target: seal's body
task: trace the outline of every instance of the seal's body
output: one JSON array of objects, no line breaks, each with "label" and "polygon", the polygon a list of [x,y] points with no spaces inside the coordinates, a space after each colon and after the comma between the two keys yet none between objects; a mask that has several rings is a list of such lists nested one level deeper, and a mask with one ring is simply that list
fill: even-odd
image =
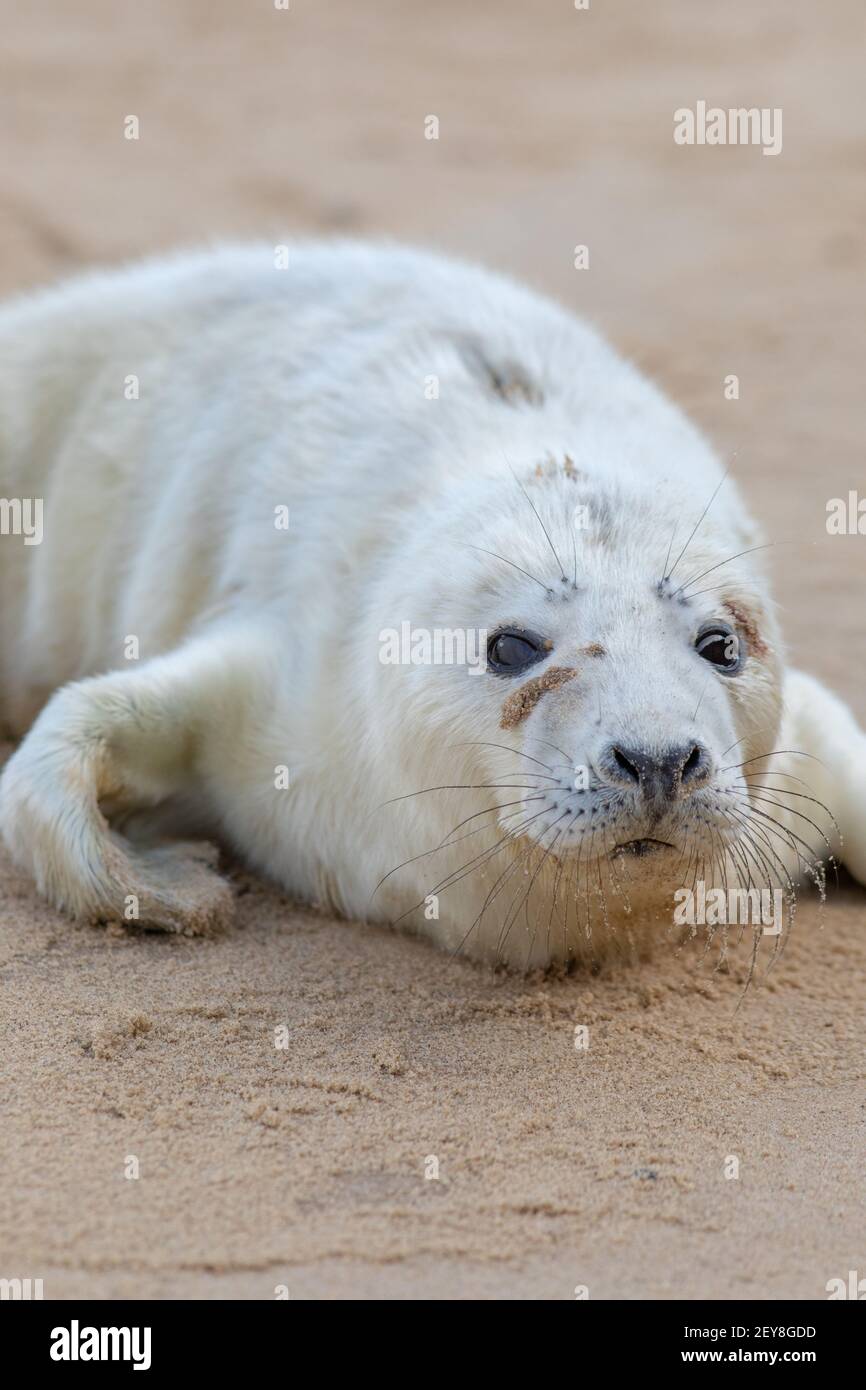
[{"label": "seal's body", "polygon": [[339,245],[298,247],[280,269],[272,247],[232,248],[84,278],[0,310],[0,490],[5,499],[42,500],[42,537],[0,537],[0,709],[11,732],[26,735],[0,782],[4,839],[54,903],[76,914],[196,931],[226,919],[230,890],[187,846],[153,840],[167,826],[222,839],[293,892],[348,915],[410,922],[448,946],[525,965],[570,956],[672,912],[672,893],[695,883],[790,886],[844,837],[846,863],[866,877],[866,822],[856,789],[866,769],[866,743],[846,709],[814,682],[782,671],[779,639],[744,505],[702,438],[658,392],[581,322],[490,273],[401,249]]}]

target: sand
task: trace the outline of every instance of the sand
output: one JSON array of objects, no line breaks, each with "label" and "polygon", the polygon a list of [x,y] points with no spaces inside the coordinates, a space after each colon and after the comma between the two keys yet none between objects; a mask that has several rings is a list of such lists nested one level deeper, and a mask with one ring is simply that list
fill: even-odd
[{"label": "sand", "polygon": [[[863,1185],[865,892],[844,881],[823,914],[805,901],[783,958],[742,997],[746,950],[720,975],[700,943],[594,976],[520,979],[465,963],[382,928],[328,921],[233,868],[239,919],[228,936],[202,941],[77,927],[47,908],[5,858],[0,861],[0,1277],[43,1277],[46,1296],[270,1298],[281,1284],[295,1297],[572,1298],[580,1285],[594,1298],[824,1298],[827,1280],[865,1269]],[[2,192],[0,291],[7,293],[101,261],[226,235],[293,232],[386,233],[474,257],[519,275],[592,318],[691,412],[728,456],[776,547],[770,554],[792,657],[831,682],[864,717],[866,538],[826,535],[825,504],[863,483],[863,324],[866,319],[863,48],[866,14],[856,0],[695,6],[684,0],[573,9],[566,3],[476,5],[294,0],[287,14],[260,3],[81,0],[8,9],[0,58]],[[784,149],[676,147],[672,111],[697,101],[783,108]],[[140,141],[122,138],[128,114],[140,117]],[[440,117],[440,140],[423,139],[428,114]],[[589,246],[589,270],[574,270],[575,246]],[[724,398],[728,375],[739,377],[739,400]]]}]

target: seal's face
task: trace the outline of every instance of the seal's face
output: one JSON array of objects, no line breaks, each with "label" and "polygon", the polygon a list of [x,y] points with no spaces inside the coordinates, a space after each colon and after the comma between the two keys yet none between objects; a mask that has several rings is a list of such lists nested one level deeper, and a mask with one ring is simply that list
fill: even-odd
[{"label": "seal's face", "polygon": [[724,507],[685,543],[694,521],[681,525],[681,542],[673,546],[670,503],[652,497],[616,498],[593,486],[575,490],[567,472],[516,485],[525,497],[517,547],[513,520],[492,523],[477,540],[480,554],[475,602],[488,630],[487,668],[482,676],[487,738],[499,748],[487,750],[486,772],[504,784],[523,784],[518,805],[509,796],[498,820],[515,842],[534,842],[554,860],[606,861],[639,858],[641,875],[682,879],[690,863],[720,861],[724,849],[738,845],[751,813],[750,788],[767,768],[761,757],[774,747],[780,716],[780,674],[775,627],[762,584]]},{"label": "seal's face", "polygon": [[489,639],[487,680],[498,703],[500,733],[513,741],[534,789],[526,795],[520,832],[558,856],[582,851],[586,858],[621,855],[686,857],[699,845],[704,853],[739,837],[748,800],[749,759],[759,757],[760,731],[769,727],[768,749],[773,743],[775,686],[766,666],[769,649],[761,634],[757,603],[747,608],[739,589],[729,597],[707,594],[691,600],[646,569],[605,576],[602,562],[595,574],[548,601],[547,611],[534,611],[529,627],[516,618],[496,628]]},{"label": "seal's face", "polygon": [[487,661],[377,663],[373,722],[364,733],[395,772],[394,833],[406,851],[394,874],[414,875],[418,902],[444,892],[454,947],[541,962],[580,950],[599,912],[615,932],[614,913],[628,914],[625,941],[636,926],[671,919],[675,892],[697,877],[712,882],[732,871],[746,884],[765,884],[773,876],[779,833],[768,805],[755,804],[755,793],[779,734],[781,677],[775,621],[750,549],[754,544],[732,486],[701,516],[719,475],[711,471],[688,493],[688,476],[647,482],[637,471],[579,468],[568,462],[537,469],[459,477],[452,510],[435,509],[431,528],[415,533],[410,557],[396,548],[370,628],[411,617],[413,627],[456,632]]}]

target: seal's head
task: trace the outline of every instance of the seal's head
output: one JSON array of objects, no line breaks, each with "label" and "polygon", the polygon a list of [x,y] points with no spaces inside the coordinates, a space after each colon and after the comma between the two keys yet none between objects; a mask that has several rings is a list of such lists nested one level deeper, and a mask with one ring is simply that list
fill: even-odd
[{"label": "seal's head", "polygon": [[681,493],[589,477],[568,458],[559,458],[496,482],[481,478],[471,489],[471,518],[451,517],[448,557],[433,582],[427,621],[485,633],[484,660],[475,670],[432,664],[413,671],[416,702],[412,728],[413,748],[437,748],[434,766],[442,773],[445,747],[462,747],[460,771],[453,780],[489,797],[501,788],[494,815],[509,856],[522,855],[541,891],[553,870],[574,883],[628,879],[633,890],[655,884],[670,914],[673,891],[703,866],[708,876],[730,854],[757,883],[772,865],[773,843],[769,835],[742,844],[751,819],[750,790],[776,740],[782,707],[778,632],[741,509],[730,481],[705,512],[707,497],[683,499]]},{"label": "seal's head", "polygon": [[[536,759],[538,789],[526,806],[531,814],[520,833],[546,845],[556,856],[582,849],[589,858],[625,854],[687,856],[699,844],[708,856],[723,843],[739,840],[748,792],[748,771],[774,743],[781,713],[777,634],[762,583],[736,532],[707,516],[687,546],[685,529],[675,550],[670,513],[651,498],[628,499],[575,485],[569,498],[567,461],[560,479],[543,471],[522,488],[549,554],[542,569],[538,550],[508,557],[542,578],[516,609],[500,608],[488,640],[487,688],[498,703],[500,733],[525,760]],[[555,511],[570,503],[570,556]]]}]

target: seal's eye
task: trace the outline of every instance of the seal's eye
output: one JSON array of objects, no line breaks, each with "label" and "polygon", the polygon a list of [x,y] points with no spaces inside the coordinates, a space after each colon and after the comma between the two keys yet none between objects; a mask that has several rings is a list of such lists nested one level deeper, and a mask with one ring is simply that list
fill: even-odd
[{"label": "seal's eye", "polygon": [[741,668],[745,657],[744,645],[736,632],[726,624],[716,623],[706,627],[699,632],[695,642],[695,648],[698,654],[718,668],[721,673],[728,675],[736,674]]},{"label": "seal's eye", "polygon": [[488,665],[494,672],[504,674],[516,674],[547,656],[552,648],[541,638],[532,633],[524,631],[520,632],[505,629],[495,633],[488,642]]}]

